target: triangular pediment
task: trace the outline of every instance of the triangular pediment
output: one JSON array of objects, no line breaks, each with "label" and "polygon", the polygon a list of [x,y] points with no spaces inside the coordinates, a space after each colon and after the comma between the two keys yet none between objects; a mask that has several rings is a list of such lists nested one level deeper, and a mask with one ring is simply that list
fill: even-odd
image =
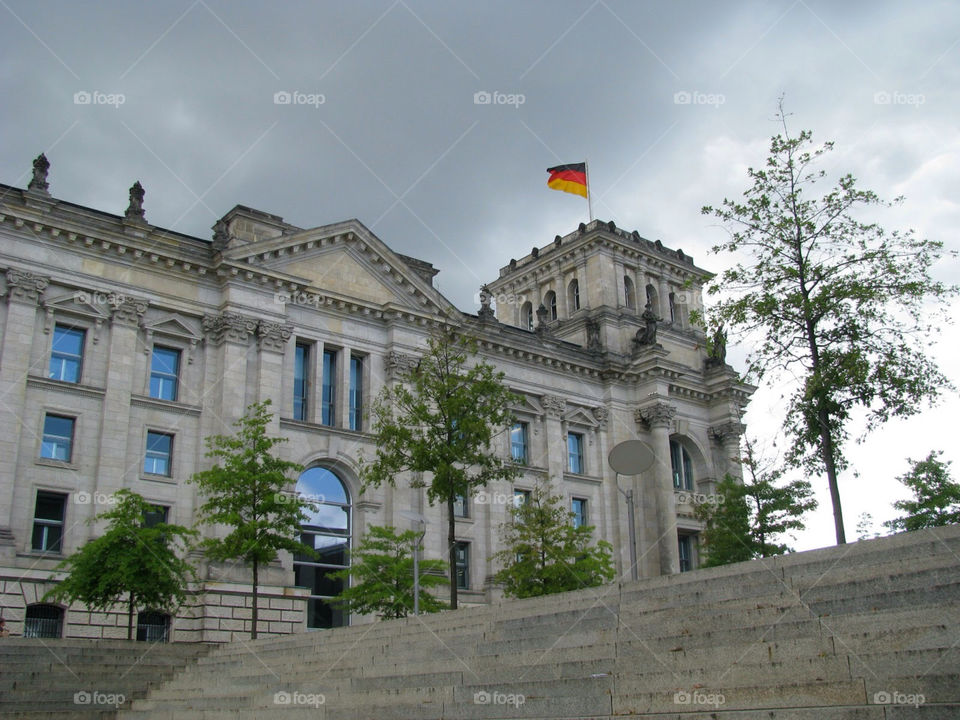
[{"label": "triangular pediment", "polygon": [[118,296],[113,293],[94,291],[78,290],[46,299],[43,304],[48,311],[69,313],[86,317],[95,320],[104,320],[110,317],[112,307],[116,305]]},{"label": "triangular pediment", "polygon": [[573,424],[595,428],[600,424],[592,412],[585,408],[576,406],[572,407],[568,406],[568,411],[564,416],[564,420]]},{"label": "triangular pediment", "polygon": [[542,405],[538,399],[522,393],[518,393],[522,399],[520,403],[512,404],[511,409],[517,412],[539,417],[545,413]]},{"label": "triangular pediment", "polygon": [[426,279],[359,222],[354,220],[295,233],[233,249],[228,253],[231,259],[301,279],[311,290],[344,299],[353,299],[378,306],[400,306],[422,311],[447,313],[455,308]]},{"label": "triangular pediment", "polygon": [[167,315],[143,324],[144,329],[150,333],[178,337],[190,340],[199,340],[202,336],[192,328],[173,315]]}]

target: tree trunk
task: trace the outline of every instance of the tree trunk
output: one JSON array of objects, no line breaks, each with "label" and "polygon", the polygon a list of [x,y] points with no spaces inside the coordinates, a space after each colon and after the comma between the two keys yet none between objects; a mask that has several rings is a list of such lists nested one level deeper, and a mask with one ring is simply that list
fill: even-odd
[{"label": "tree trunk", "polygon": [[258,562],[255,558],[253,561],[253,576],[252,609],[251,639],[257,639],[258,609]]},{"label": "tree trunk", "polygon": [[458,606],[458,596],[456,562],[456,521],[454,513],[454,499],[452,493],[447,500],[448,528],[448,540],[450,575],[450,608],[455,610]]},{"label": "tree trunk", "polygon": [[133,624],[134,602],[135,600],[133,591],[130,591],[128,607],[128,633],[127,637],[128,641],[133,639]]},{"label": "tree trunk", "polygon": [[820,402],[817,415],[821,441],[821,456],[825,466],[832,503],[837,543],[839,545],[846,543],[844,527],[834,454],[834,449],[829,426],[829,418],[827,412]]}]

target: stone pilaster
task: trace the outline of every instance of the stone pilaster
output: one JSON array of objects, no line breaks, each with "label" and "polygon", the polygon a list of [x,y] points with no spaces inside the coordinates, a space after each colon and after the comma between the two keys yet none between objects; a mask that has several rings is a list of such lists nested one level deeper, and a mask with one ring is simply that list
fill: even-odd
[{"label": "stone pilaster", "polygon": [[679,558],[676,513],[676,506],[671,467],[669,438],[672,421],[677,407],[662,401],[658,401],[637,410],[637,420],[649,426],[652,438],[652,445],[656,458],[653,468],[653,481],[655,485],[657,502],[657,542],[659,553],[661,574],[671,574],[679,572]]},{"label": "stone pilaster", "polygon": [[566,409],[566,400],[562,397],[551,395],[544,395],[539,399],[545,412],[543,427],[547,449],[547,459],[548,481],[560,483],[567,468],[567,445],[566,428],[563,419]]},{"label": "stone pilaster", "polygon": [[[269,321],[261,320],[257,328],[258,355],[257,398],[259,402],[276,398],[278,388],[284,388],[283,367],[284,354],[293,330],[292,325]],[[282,402],[278,402],[271,408],[273,419],[267,430],[272,434],[278,434]],[[287,388],[292,387],[292,382],[287,384]]]},{"label": "stone pilaster", "polygon": [[722,450],[723,464],[717,471],[737,477],[742,478],[740,439],[746,427],[741,423],[736,421],[732,421],[715,426],[710,427],[708,433],[710,437],[720,445]]}]

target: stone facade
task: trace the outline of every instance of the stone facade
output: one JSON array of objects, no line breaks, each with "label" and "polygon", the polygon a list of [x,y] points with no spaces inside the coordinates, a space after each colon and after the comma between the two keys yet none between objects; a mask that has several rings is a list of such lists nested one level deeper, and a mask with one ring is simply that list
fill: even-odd
[{"label": "stone facade", "polygon": [[[613,544],[619,571],[630,576],[626,508],[617,487],[634,489],[640,577],[675,572],[696,563],[695,494],[708,494],[725,472],[736,474],[742,411],[752,391],[727,365],[706,363],[705,336],[688,322],[708,274],[682,253],[597,221],[509,263],[487,287],[495,306],[470,315],[457,309],[432,286],[433,265],[395,253],[355,219],[303,230],[267,213],[238,205],[214,225],[213,242],[149,225],[139,204],[133,217],[119,217],[58,200],[43,189],[0,188],[0,417],[0,579],[4,615],[14,633],[22,632],[25,609],[39,602],[56,562],[96,535],[101,526],[87,524],[119,488],[129,488],[167,509],[169,521],[192,526],[198,496],[188,477],[209,465],[202,438],[229,431],[249,403],[270,399],[276,414],[271,430],[290,439],[279,448],[286,459],[333,473],[343,485],[345,501],[333,508],[344,520],[344,544],[357,540],[369,524],[409,525],[400,513],[412,508],[428,518],[425,555],[445,559],[445,511],[400,477],[396,487],[360,491],[357,460],[375,451],[364,411],[384,386],[415,365],[429,330],[451,320],[478,338],[481,357],[505,372],[508,385],[524,399],[514,412],[524,428],[524,473],[513,483],[501,483],[465,503],[457,538],[468,545],[463,603],[486,603],[498,597],[492,561],[514,492],[547,482],[555,493],[580,500],[597,535]],[[241,635],[249,625],[249,578],[243,568],[210,565],[197,558],[202,581],[172,625],[170,639],[222,641]],[[295,560],[288,556],[261,572],[263,634],[295,633],[319,622],[311,613],[311,590],[295,586]],[[617,478],[606,462],[615,444],[636,437],[652,445],[657,462],[642,476]],[[80,608],[65,608],[63,622],[66,635],[115,637],[126,616],[91,614]],[[659,318],[655,343],[639,343],[646,300]],[[57,345],[71,329],[79,339],[79,358]],[[69,453],[50,420],[70,423]],[[496,439],[496,450],[511,457],[509,427]],[[44,518],[62,498],[62,516]],[[175,367],[163,368],[163,351],[175,358]]]}]

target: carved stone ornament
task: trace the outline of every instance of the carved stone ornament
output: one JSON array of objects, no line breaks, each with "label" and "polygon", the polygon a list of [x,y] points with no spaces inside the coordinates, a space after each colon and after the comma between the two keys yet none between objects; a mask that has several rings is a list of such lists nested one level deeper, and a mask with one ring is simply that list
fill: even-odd
[{"label": "carved stone ornament", "polygon": [[145,214],[143,206],[145,191],[141,184],[138,180],[129,190],[129,205],[125,212],[125,217],[130,220],[141,221],[145,221]]},{"label": "carved stone ornament", "polygon": [[606,424],[609,414],[608,408],[601,406],[597,406],[592,409],[592,413],[595,420],[602,426]]},{"label": "carved stone ornament", "polygon": [[478,312],[478,318],[482,320],[487,321],[495,319],[495,314],[491,307],[491,303],[493,296],[487,284],[484,284],[480,290],[479,295],[481,306]]},{"label": "carved stone ornament", "polygon": [[729,442],[738,442],[746,427],[741,423],[732,421],[727,423],[708,428],[708,433],[710,438],[722,444]]},{"label": "carved stone ornament", "polygon": [[35,274],[11,268],[6,271],[8,300],[15,300],[23,303],[34,304],[39,302],[40,296],[49,284],[49,279]]},{"label": "carved stone ornament", "polygon": [[386,374],[388,379],[397,379],[411,373],[419,366],[420,358],[416,356],[402,353],[395,351],[391,351],[386,355],[385,362],[385,366]]},{"label": "carved stone ornament", "polygon": [[294,326],[280,323],[260,320],[257,330],[258,339],[260,348],[279,352],[283,352],[284,348],[292,333],[293,327]]},{"label": "carved stone ornament", "polygon": [[230,238],[227,223],[222,219],[220,219],[212,226],[213,236],[212,246],[215,251],[221,251],[228,245]]},{"label": "carved stone ornament", "polygon": [[540,398],[541,404],[549,417],[561,418],[566,411],[566,399],[561,397],[552,395],[545,395]]},{"label": "carved stone ornament", "polygon": [[651,405],[637,410],[635,416],[638,423],[642,423],[654,427],[668,427],[676,414],[677,408],[665,402],[656,402]]},{"label": "carved stone ornament", "polygon": [[148,301],[124,296],[120,296],[112,305],[112,318],[113,322],[128,325],[139,326],[140,322],[148,307]]},{"label": "carved stone ornament", "polygon": [[39,192],[48,193],[49,184],[47,178],[50,163],[42,152],[33,162],[33,171],[32,178],[28,185],[28,190]]},{"label": "carved stone ornament", "polygon": [[258,321],[251,317],[234,312],[225,312],[217,315],[205,315],[202,322],[203,330],[214,344],[218,345],[227,341],[246,345],[252,335],[257,331]]},{"label": "carved stone ornament", "polygon": [[585,322],[586,333],[587,337],[587,349],[592,353],[603,353],[603,348],[600,337],[601,327],[600,322],[592,318],[588,318]]}]

